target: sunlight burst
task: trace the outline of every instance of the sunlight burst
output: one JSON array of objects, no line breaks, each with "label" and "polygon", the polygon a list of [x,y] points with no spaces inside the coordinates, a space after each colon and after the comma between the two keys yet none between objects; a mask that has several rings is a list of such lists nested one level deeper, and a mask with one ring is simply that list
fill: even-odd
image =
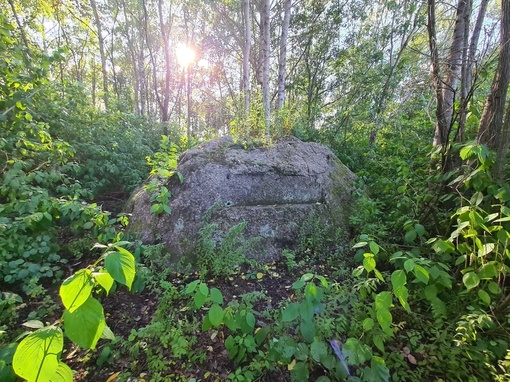
[{"label": "sunlight burst", "polygon": [[176,49],[176,55],[178,62],[182,67],[186,67],[194,61],[196,55],[195,51],[184,43],[178,43]]}]

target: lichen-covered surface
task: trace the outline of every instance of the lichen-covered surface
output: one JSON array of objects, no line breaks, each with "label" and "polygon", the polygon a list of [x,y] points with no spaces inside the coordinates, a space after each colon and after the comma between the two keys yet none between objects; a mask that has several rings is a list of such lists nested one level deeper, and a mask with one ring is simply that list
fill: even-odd
[{"label": "lichen-covered surface", "polygon": [[146,243],[163,242],[169,251],[178,257],[192,255],[198,240],[198,232],[204,223],[204,215],[215,206],[207,223],[217,224],[217,237],[221,238],[232,226],[244,221],[248,224],[244,234],[246,238],[259,237],[248,255],[262,261],[268,261],[278,258],[283,248],[291,249],[296,246],[302,224],[311,217],[319,217],[327,230],[347,229],[347,221],[352,205],[351,189],[355,175],[342,164],[327,147],[314,143],[305,143],[293,137],[286,138],[271,146],[247,149],[234,142],[231,137],[224,137],[206,143],[184,153],[180,159],[178,171],[184,176],[184,182],[180,184],[176,176],[171,178],[167,186],[172,193],[170,214],[154,215],[149,212],[150,207],[149,196],[143,187],[136,191],[131,198],[131,226]]}]

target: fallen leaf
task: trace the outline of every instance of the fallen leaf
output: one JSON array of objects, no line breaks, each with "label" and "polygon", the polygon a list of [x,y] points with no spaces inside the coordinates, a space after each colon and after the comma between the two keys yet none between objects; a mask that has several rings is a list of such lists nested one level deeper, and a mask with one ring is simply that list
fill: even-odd
[{"label": "fallen leaf", "polygon": [[408,360],[411,364],[416,365],[417,363],[417,361],[415,357],[411,354],[410,353],[407,357]]},{"label": "fallen leaf", "polygon": [[122,372],[119,372],[121,371],[117,372],[111,375],[106,381],[107,382],[114,382],[120,374]]}]

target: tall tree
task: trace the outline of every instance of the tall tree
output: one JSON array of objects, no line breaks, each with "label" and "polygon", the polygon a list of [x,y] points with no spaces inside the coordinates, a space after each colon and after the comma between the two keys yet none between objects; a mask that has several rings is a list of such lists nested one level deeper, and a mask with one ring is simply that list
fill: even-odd
[{"label": "tall tree", "polygon": [[106,109],[109,105],[108,75],[107,64],[106,57],[104,39],[102,28],[102,24],[99,15],[96,2],[95,0],[90,0],[90,5],[93,12],[95,25],[99,48],[101,63],[101,69],[103,80],[103,98]]},{"label": "tall tree", "polygon": [[167,123],[169,120],[170,86],[171,76],[171,66],[170,43],[170,34],[172,26],[172,2],[169,2],[170,11],[170,15],[168,16],[168,20],[165,21],[165,17],[163,11],[162,0],[158,0],[158,9],[161,38],[163,40],[163,44],[165,68],[165,76],[163,96],[163,101],[161,107],[161,118],[164,123],[164,134],[168,136],[168,128]]},{"label": "tall tree", "polygon": [[428,24],[429,42],[431,54],[433,82],[436,96],[436,117],[437,119],[433,143],[434,146],[444,147],[448,144],[453,123],[455,97],[457,93],[457,87],[462,70],[464,46],[466,42],[465,35],[471,12],[472,4],[472,0],[458,0],[456,11],[456,17],[453,34],[448,55],[445,62],[444,69],[444,75],[442,75],[440,60],[437,44],[436,17],[436,0],[428,0]]},{"label": "tall tree", "polygon": [[276,114],[282,109],[285,101],[286,68],[287,52],[287,45],[292,3],[291,0],[284,0],[284,13],[280,41],[279,59],[278,74],[277,97]]},{"label": "tall tree", "polygon": [[251,34],[251,21],[250,0],[242,0],[242,11],[244,27],[244,36],[243,59],[243,72],[242,89],[244,93],[244,115],[246,135],[248,138],[249,132],[248,118],[250,111],[250,93],[251,89],[250,78],[250,59],[252,38]]},{"label": "tall tree", "polygon": [[265,135],[268,140],[270,136],[270,122],[271,118],[270,97],[270,65],[271,45],[270,22],[270,17],[271,7],[270,0],[261,0],[260,8],[261,30],[261,53],[262,75],[262,100],[264,115]]},{"label": "tall tree", "polygon": [[[486,100],[483,112],[481,118],[477,138],[478,142],[486,145],[497,152],[497,158],[496,175],[501,177],[504,166],[505,158],[508,147],[508,130],[509,122],[507,121],[503,125],[503,120],[508,89],[510,78],[510,2],[503,0],[501,3],[501,19],[498,66],[495,73],[490,92]],[[506,118],[509,119],[510,115],[507,113]]]}]

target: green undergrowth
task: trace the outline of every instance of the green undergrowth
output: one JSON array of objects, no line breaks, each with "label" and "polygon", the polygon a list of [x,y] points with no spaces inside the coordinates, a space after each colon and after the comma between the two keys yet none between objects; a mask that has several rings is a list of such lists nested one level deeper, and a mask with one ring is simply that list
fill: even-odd
[{"label": "green undergrowth", "polygon": [[[509,266],[510,216],[508,186],[492,180],[490,173],[490,153],[480,146],[467,145],[459,152],[463,159],[472,162],[454,174],[446,174],[443,181],[455,186],[460,198],[447,226],[454,227],[447,236],[431,235],[431,229],[417,219],[403,221],[399,240],[389,242],[386,235],[360,234],[353,243],[348,261],[344,250],[329,252],[319,236],[303,238],[300,251],[285,251],[277,264],[229,267],[233,260],[240,261],[233,246],[224,248],[232,257],[224,257],[218,247],[210,246],[208,261],[201,271],[182,274],[166,272],[163,280],[153,276],[149,287],[161,297],[156,315],[148,326],[131,332],[125,347],[135,350],[129,375],[135,376],[141,366],[135,359],[141,355],[147,366],[147,375],[157,381],[172,376],[175,380],[250,381],[285,376],[293,381],[506,381],[509,374],[510,313],[508,291],[505,281]],[[166,257],[161,246],[154,251],[149,247],[145,250],[149,271],[155,260]],[[376,214],[371,227],[377,234],[381,216]],[[358,225],[369,217],[358,214]],[[212,367],[211,360],[222,363],[222,367]],[[165,349],[162,356],[156,349]],[[397,193],[406,191],[398,186]],[[374,204],[374,212],[381,207]],[[211,272],[214,268],[225,272]],[[361,203],[370,203],[366,197]]]}]

